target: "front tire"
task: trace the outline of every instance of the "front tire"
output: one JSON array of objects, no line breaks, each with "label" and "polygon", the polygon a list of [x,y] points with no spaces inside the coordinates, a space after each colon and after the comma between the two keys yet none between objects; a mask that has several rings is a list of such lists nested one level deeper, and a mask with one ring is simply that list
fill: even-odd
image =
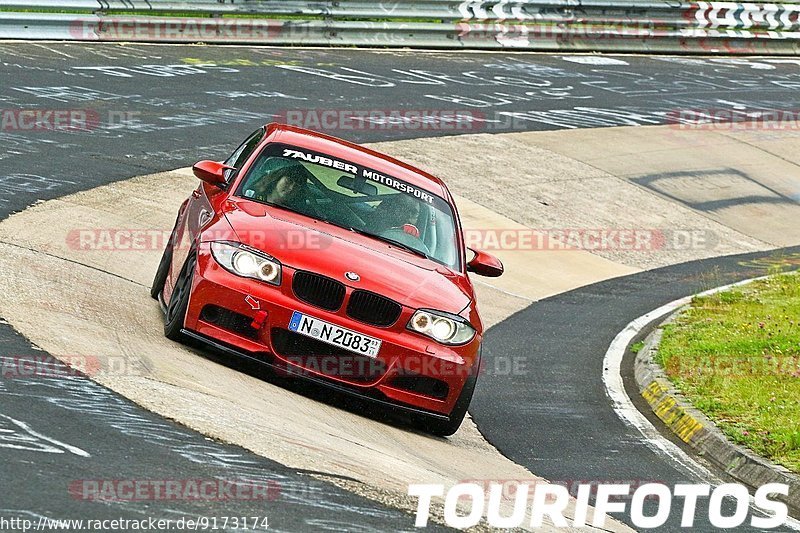
[{"label": "front tire", "polygon": [[478,357],[466,381],[451,413],[447,421],[428,417],[423,418],[419,422],[422,430],[433,435],[444,437],[452,436],[459,428],[462,423],[472,399],[474,392],[482,358]]},{"label": "front tire", "polygon": [[181,331],[184,325],[189,302],[196,261],[196,256],[193,252],[187,259],[176,282],[166,310],[164,333],[167,338],[176,341],[180,340],[182,336]]},{"label": "front tire", "polygon": [[163,290],[171,266],[173,255],[173,250],[169,242],[163,253],[151,287],[150,294],[152,298],[158,300]]}]

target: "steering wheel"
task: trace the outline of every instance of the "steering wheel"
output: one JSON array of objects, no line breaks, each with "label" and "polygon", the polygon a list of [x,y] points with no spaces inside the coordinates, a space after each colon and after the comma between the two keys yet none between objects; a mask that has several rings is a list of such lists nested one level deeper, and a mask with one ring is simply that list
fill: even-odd
[{"label": "steering wheel", "polygon": [[[431,255],[430,251],[426,244],[421,239],[419,236],[419,231],[413,224],[407,224],[403,227],[392,227],[384,231],[380,232],[380,236],[393,240],[425,253],[427,255]],[[416,236],[410,233],[405,229],[409,226],[418,232]]]},{"label": "steering wheel", "polygon": [[[319,205],[320,201],[331,204],[327,207],[327,215],[335,214],[332,219],[343,225],[347,225],[359,228],[365,227],[366,223],[347,202],[342,202],[341,195],[334,193],[323,186],[318,186],[312,181],[313,191],[306,200],[307,204],[311,206],[314,212],[314,216],[321,219],[328,217],[323,216],[326,212]],[[332,212],[330,208],[334,206],[336,207]]]},{"label": "steering wheel", "polygon": [[416,238],[420,239],[420,231],[414,224],[408,223],[402,226],[401,229],[406,233]]}]

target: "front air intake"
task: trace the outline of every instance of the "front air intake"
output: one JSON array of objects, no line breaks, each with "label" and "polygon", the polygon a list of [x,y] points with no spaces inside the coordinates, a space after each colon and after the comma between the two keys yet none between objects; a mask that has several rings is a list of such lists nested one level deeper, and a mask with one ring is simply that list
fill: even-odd
[{"label": "front air intake", "polygon": [[293,277],[292,288],[297,298],[305,302],[320,308],[330,311],[337,311],[341,306],[344,299],[346,290],[344,284],[330,278],[309,272],[301,271],[296,271]]},{"label": "front air intake", "polygon": [[400,305],[392,300],[371,292],[363,290],[356,290],[351,294],[347,308],[347,315],[356,320],[377,326],[384,327],[394,324],[400,316],[402,309]]}]

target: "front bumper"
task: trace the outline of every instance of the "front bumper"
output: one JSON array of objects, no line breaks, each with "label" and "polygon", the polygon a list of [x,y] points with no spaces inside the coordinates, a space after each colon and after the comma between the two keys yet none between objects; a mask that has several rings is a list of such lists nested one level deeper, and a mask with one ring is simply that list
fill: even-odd
[{"label": "front bumper", "polygon": [[[202,244],[198,253],[198,260],[185,325],[186,332],[192,337],[232,353],[256,359],[290,375],[303,377],[350,394],[432,415],[447,415],[451,412],[469,374],[474,371],[481,339],[480,334],[467,344],[455,347],[444,346],[428,338],[409,331],[404,327],[415,310],[405,307],[394,326],[379,327],[356,321],[345,314],[345,304],[337,311],[327,311],[299,300],[292,291],[293,269],[284,265],[282,284],[278,287],[235,275],[222,268],[212,257],[207,243]],[[329,346],[289,331],[288,325],[294,310],[382,340],[381,350],[374,359]],[[353,289],[347,286],[346,300]],[[220,320],[220,310],[227,320]]]}]

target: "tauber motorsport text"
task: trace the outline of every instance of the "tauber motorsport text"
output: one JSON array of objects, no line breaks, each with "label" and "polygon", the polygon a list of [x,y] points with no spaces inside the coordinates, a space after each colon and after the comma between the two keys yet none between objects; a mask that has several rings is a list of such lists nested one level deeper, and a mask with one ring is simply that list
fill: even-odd
[{"label": "tauber motorsport text", "polygon": [[[362,167],[360,175],[367,179],[377,182],[397,190],[414,196],[428,203],[434,203],[433,196],[420,189],[400,180],[380,174]],[[298,158],[308,162],[326,166],[331,168],[343,170],[352,174],[359,175],[359,168],[349,163],[345,163],[327,156],[303,152],[295,149],[286,148],[283,152],[283,157]]]},{"label": "tauber motorsport text", "polygon": [[[518,484],[514,491],[513,506],[502,510],[505,485],[500,483],[489,483],[488,502],[483,485],[474,483],[460,483],[450,488],[445,496],[444,515],[446,525],[457,528],[475,527],[484,517],[489,526],[499,528],[510,528],[528,525],[534,528],[542,527],[546,516],[555,527],[583,527],[588,524],[596,528],[603,528],[608,513],[628,513],[635,528],[650,529],[663,526],[673,511],[681,514],[681,527],[690,528],[694,526],[697,503],[700,498],[708,498],[708,520],[713,527],[723,529],[736,528],[748,520],[751,526],[761,529],[771,529],[784,525],[788,517],[788,508],[784,503],[768,498],[773,494],[788,495],[789,485],[773,483],[763,485],[756,492],[751,504],[766,516],[750,515],[751,498],[746,487],[739,484],[723,484],[713,488],[707,484],[676,484],[673,490],[661,483],[649,483],[641,485],[631,494],[631,484],[578,484],[574,509],[570,509],[571,517],[565,517],[564,512],[571,501],[569,493],[564,485],[531,482]],[[425,527],[429,521],[431,498],[444,496],[444,486],[435,484],[415,484],[409,486],[408,495],[418,497],[415,527]],[[736,504],[732,514],[723,514],[723,498]],[[591,493],[595,494],[594,510],[589,524],[589,501]],[[644,501],[648,501],[649,514],[645,514]]]}]

